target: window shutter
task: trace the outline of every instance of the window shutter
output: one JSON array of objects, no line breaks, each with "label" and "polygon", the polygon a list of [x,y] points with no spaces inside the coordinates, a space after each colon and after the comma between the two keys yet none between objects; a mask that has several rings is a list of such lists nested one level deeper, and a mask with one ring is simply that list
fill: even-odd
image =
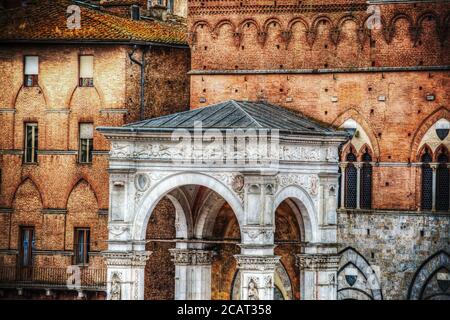
[{"label": "window shutter", "polygon": [[38,75],[39,69],[39,57],[37,56],[26,56],[25,59],[25,75]]},{"label": "window shutter", "polygon": [[83,123],[81,124],[80,125],[80,139],[92,139],[93,137],[93,124],[89,123]]},{"label": "window shutter", "polygon": [[80,78],[93,78],[93,56],[80,56]]}]

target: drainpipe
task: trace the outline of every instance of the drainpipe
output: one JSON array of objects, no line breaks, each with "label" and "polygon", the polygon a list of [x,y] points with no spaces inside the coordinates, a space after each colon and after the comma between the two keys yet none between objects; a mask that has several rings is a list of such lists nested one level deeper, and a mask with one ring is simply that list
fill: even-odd
[{"label": "drainpipe", "polygon": [[136,60],[133,56],[135,53],[138,47],[139,46],[135,45],[131,53],[127,53],[131,61],[139,66],[140,68],[141,79],[140,84],[140,120],[144,120],[145,103],[144,99],[145,81],[145,53],[149,50],[150,46],[144,47],[142,51],[142,56],[141,61]]}]

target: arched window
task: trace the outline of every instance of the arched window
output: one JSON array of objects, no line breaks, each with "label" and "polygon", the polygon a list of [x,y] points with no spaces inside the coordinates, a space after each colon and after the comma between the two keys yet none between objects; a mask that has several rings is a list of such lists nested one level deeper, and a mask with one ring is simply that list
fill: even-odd
[{"label": "arched window", "polygon": [[345,173],[345,208],[356,208],[357,202],[357,170],[353,162],[355,162],[357,159],[354,153],[351,152],[346,155],[346,160],[348,163]]},{"label": "arched window", "polygon": [[448,164],[449,158],[445,149],[443,149],[437,158],[438,165],[436,173],[436,210],[441,211],[445,211],[449,210],[449,182],[450,178]]},{"label": "arched window", "polygon": [[367,149],[366,150],[362,157],[361,181],[360,182],[360,207],[366,209],[370,209],[372,204],[372,166],[371,164],[372,158]]},{"label": "arched window", "polygon": [[432,161],[432,157],[427,148],[421,158],[422,164],[422,174],[421,181],[422,185],[421,192],[421,209],[428,210],[432,210],[432,182],[433,172],[430,163]]}]

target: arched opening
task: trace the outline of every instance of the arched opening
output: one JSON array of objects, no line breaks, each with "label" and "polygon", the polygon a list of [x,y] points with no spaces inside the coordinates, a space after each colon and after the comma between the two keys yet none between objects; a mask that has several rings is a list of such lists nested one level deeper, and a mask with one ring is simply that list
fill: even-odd
[{"label": "arched opening", "polygon": [[237,269],[237,264],[234,255],[241,253],[238,245],[241,241],[239,225],[235,216],[228,204],[224,204],[216,216],[211,233],[211,240],[215,242],[214,244],[210,245],[210,249],[214,251],[214,255],[212,263],[212,271],[211,286],[212,292],[210,297],[214,300],[228,300],[233,299],[232,293],[233,283]]},{"label": "arched opening", "polygon": [[437,154],[437,158],[438,166],[436,172],[436,210],[441,211],[449,211],[449,182],[450,178],[449,169],[448,164],[449,166],[449,159],[448,152],[446,148],[442,146],[438,149]]},{"label": "arched opening", "polygon": [[361,158],[362,162],[361,172],[360,191],[360,207],[364,209],[370,209],[372,206],[372,164],[371,166],[372,157],[367,147],[364,153]]},{"label": "arched opening", "polygon": [[347,166],[345,172],[345,208],[356,208],[357,204],[357,170],[354,162],[356,162],[357,158],[354,152],[351,150],[346,156]]},{"label": "arched opening", "polygon": [[274,297],[280,297],[279,294],[286,300],[296,299],[297,300],[301,298],[300,289],[300,273],[299,269],[296,265],[296,254],[302,253],[303,241],[303,230],[304,230],[301,212],[298,206],[292,199],[289,198],[282,201],[275,211],[275,255],[280,256],[280,270],[276,270],[275,279],[282,277],[282,270],[284,270],[285,276],[282,282],[277,285],[275,280],[275,286]]},{"label": "arched opening", "polygon": [[421,157],[422,166],[421,167],[421,206],[422,210],[432,210],[432,179],[433,173],[430,164],[432,161],[432,157],[431,153],[428,148],[425,148],[422,156]]},{"label": "arched opening", "polygon": [[[199,185],[184,185],[171,190],[158,202],[150,216],[146,229],[146,250],[152,253],[145,267],[144,299],[178,299],[182,297],[186,299],[197,299],[199,290],[208,290],[207,298],[216,299],[230,299],[231,284],[236,267],[234,255],[239,253],[240,231],[238,220],[230,205],[216,192],[205,186]],[[190,261],[182,263],[182,267],[177,270],[177,263],[172,250],[205,251],[213,253],[206,272],[203,266],[196,265],[197,261]],[[205,278],[197,279],[194,275],[196,267],[209,274]],[[191,290],[195,291],[179,294],[183,290]],[[193,281],[200,281],[202,284],[194,284]],[[191,287],[199,285],[195,290]]]}]

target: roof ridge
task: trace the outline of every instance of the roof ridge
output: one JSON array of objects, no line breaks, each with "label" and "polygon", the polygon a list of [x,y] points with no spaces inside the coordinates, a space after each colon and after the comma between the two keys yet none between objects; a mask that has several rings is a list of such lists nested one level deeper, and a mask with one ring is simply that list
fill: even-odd
[{"label": "roof ridge", "polygon": [[229,100],[233,105],[239,109],[246,115],[255,123],[260,127],[263,128],[263,127],[257,120],[241,107],[237,101],[233,99],[232,99],[230,100]]}]

